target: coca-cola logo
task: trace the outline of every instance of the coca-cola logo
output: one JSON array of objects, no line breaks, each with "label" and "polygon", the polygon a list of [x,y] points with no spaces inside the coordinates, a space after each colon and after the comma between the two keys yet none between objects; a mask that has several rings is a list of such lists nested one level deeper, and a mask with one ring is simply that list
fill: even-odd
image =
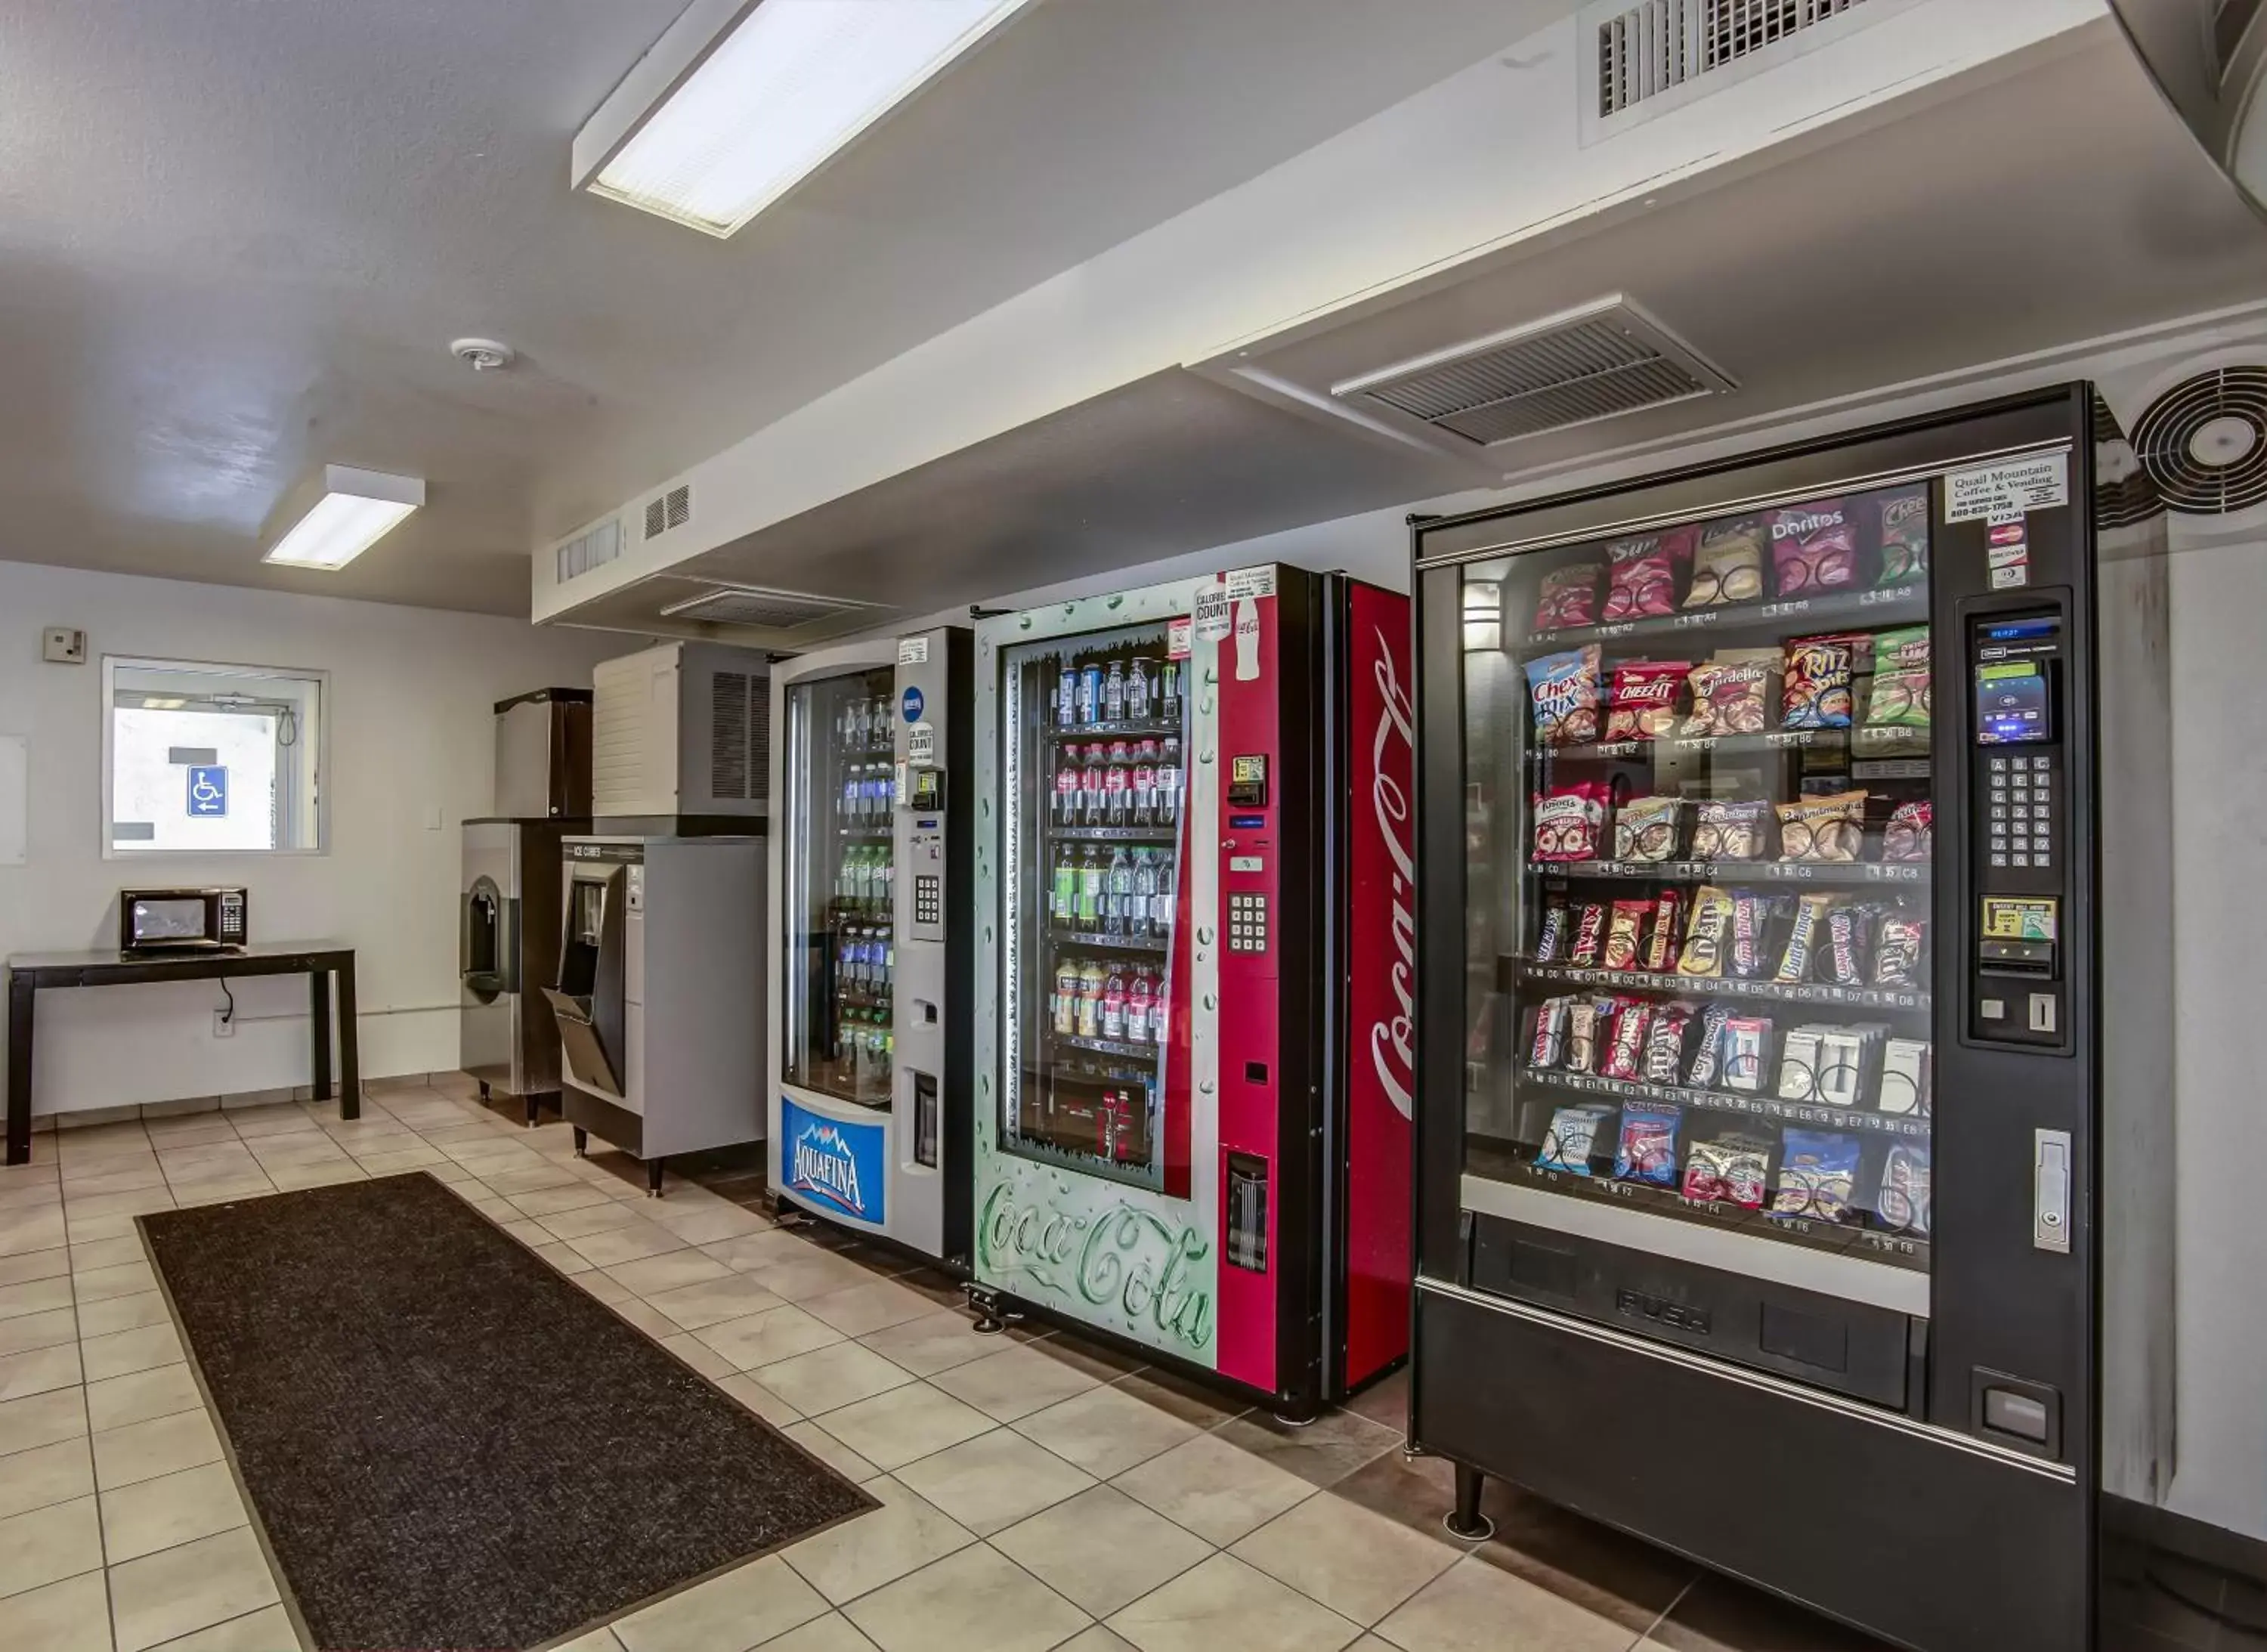
[{"label": "coca-cola logo", "polygon": [[1413,856],[1410,827],[1410,802],[1401,776],[1414,774],[1414,710],[1408,691],[1398,679],[1394,655],[1383,632],[1379,632],[1372,676],[1381,695],[1381,710],[1371,744],[1371,804],[1376,824],[1391,864],[1390,893],[1393,956],[1390,972],[1395,1013],[1373,1023],[1368,1034],[1374,1068],[1394,1107],[1405,1118],[1413,1118],[1413,1039],[1415,948]]},{"label": "coca-cola logo", "polygon": [[1213,1302],[1201,1266],[1211,1251],[1208,1238],[1195,1226],[1170,1223],[1129,1200],[1094,1215],[1045,1202],[1018,1203],[1012,1185],[1003,1180],[987,1196],[978,1226],[979,1265],[987,1277],[1007,1282],[1015,1278],[1060,1296],[1076,1296],[1089,1305],[1122,1314],[1122,1329],[1202,1350],[1213,1339]]}]

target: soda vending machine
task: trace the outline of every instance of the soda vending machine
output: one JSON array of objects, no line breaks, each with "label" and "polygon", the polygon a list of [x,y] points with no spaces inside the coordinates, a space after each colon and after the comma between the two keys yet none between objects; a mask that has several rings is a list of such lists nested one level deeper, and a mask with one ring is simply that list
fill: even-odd
[{"label": "soda vending machine", "polygon": [[1406,1349],[1414,889],[1408,838],[1412,758],[1407,598],[1343,577],[1269,565],[987,619],[977,635],[978,970],[973,1298],[994,1312],[1022,1305],[1098,1331],[1219,1379],[1288,1414],[1306,1413],[1399,1362]]},{"label": "soda vending machine", "polygon": [[971,632],[951,627],[812,652],[774,668],[772,899],[779,951],[770,1006],[774,1068],[769,1091],[768,1186],[780,1200],[854,1230],[874,1234],[962,1268],[967,1267],[970,1101]]},{"label": "soda vending machine", "polygon": [[2073,1652],[2092,1645],[2097,1472],[2099,1067],[2094,555],[2090,393],[2081,385],[1601,490],[1416,525],[1421,683],[1420,1161],[1412,1442],[1457,1464],[1457,1529],[1479,1531],[1484,1472],[1922,1652]]}]

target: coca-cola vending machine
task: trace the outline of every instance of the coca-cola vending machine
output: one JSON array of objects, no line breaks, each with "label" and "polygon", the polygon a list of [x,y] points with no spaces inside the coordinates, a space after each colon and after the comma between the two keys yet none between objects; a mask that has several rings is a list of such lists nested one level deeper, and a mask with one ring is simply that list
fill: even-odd
[{"label": "coca-cola vending machine", "polygon": [[1407,1348],[1415,897],[1409,824],[1413,754],[1408,599],[1344,576],[1266,565],[995,617],[977,632],[978,973],[972,1296],[994,1316],[1029,1309],[1126,1340],[1298,1415],[1337,1399],[1401,1361]]}]

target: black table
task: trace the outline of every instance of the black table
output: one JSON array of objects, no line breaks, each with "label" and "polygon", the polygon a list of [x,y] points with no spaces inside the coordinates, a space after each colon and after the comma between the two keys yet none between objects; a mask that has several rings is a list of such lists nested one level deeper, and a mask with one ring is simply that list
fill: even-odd
[{"label": "black table", "polygon": [[332,1092],[333,980],[336,981],[340,1117],[348,1120],[359,1117],[360,1091],[354,950],[331,943],[288,943],[254,945],[234,951],[211,951],[140,956],[111,951],[16,954],[6,960],[8,998],[8,1061],[5,1164],[26,1164],[31,1156],[32,1086],[35,995],[41,989],[304,973],[309,976],[312,1021],[312,1089],[316,1099],[329,1099]]}]

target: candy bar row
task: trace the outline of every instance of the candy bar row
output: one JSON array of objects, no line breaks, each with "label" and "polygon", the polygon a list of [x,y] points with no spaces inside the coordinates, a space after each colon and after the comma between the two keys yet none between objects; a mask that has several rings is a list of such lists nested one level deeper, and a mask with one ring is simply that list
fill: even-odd
[{"label": "candy bar row", "polygon": [[1614,782],[1585,780],[1544,791],[1533,797],[1532,860],[1544,864],[1609,859],[1626,863],[1665,863],[1680,859],[1715,862],[1753,862],[1773,858],[1786,863],[1854,863],[1871,857],[1885,863],[1923,863],[1933,857],[1933,804],[1925,798],[1896,804],[1881,827],[1876,855],[1868,857],[1867,811],[1873,795],[1864,789],[1779,803],[1760,800],[1690,799],[1666,794],[1614,802]]},{"label": "candy bar row", "polygon": [[1553,746],[1762,733],[1767,730],[1847,730],[1858,725],[1857,681],[1871,677],[1864,705],[1864,727],[1921,738],[1931,730],[1931,628],[1920,625],[1874,633],[1849,633],[1795,638],[1783,646],[1724,650],[1709,661],[1632,659],[1605,666],[1597,643],[1535,657],[1525,664],[1535,735],[1540,745]]},{"label": "candy bar row", "polygon": [[1931,1231],[1931,1157],[1927,1143],[1901,1140],[1889,1144],[1870,1183],[1870,1199],[1861,1203],[1858,1194],[1866,1150],[1860,1137],[1840,1131],[1786,1128],[1777,1140],[1736,1128],[1703,1135],[1674,1105],[1573,1104],[1557,1108],[1533,1163],[1539,1168],[1677,1193],[1695,1205],[1729,1205],[1783,1222],[1871,1222],[1890,1231],[1926,1239]]},{"label": "candy bar row", "polygon": [[1532,629],[1543,633],[1762,600],[1769,592],[1783,599],[1863,587],[1895,590],[1924,582],[1929,569],[1929,492],[1924,484],[1850,498],[1830,498],[1617,540],[1544,576]]},{"label": "candy bar row", "polygon": [[1802,1023],[1777,1036],[1771,1017],[1741,1013],[1722,1003],[1665,1002],[1606,994],[1547,998],[1535,1008],[1529,1041],[1530,1071],[1538,1075],[1559,1073],[1750,1096],[1771,1095],[1790,1104],[1925,1117],[1930,1110],[1931,1046],[1926,1039],[1896,1036],[1880,1024]]},{"label": "candy bar row", "polygon": [[1917,989],[1925,982],[1928,919],[1922,908],[1895,899],[1867,899],[1831,893],[1727,890],[1711,884],[1691,892],[1669,888],[1652,896],[1603,901],[1554,900],[1546,905],[1530,962],[1700,979],[1764,980],[1787,987],[1814,982],[1840,987]]}]

